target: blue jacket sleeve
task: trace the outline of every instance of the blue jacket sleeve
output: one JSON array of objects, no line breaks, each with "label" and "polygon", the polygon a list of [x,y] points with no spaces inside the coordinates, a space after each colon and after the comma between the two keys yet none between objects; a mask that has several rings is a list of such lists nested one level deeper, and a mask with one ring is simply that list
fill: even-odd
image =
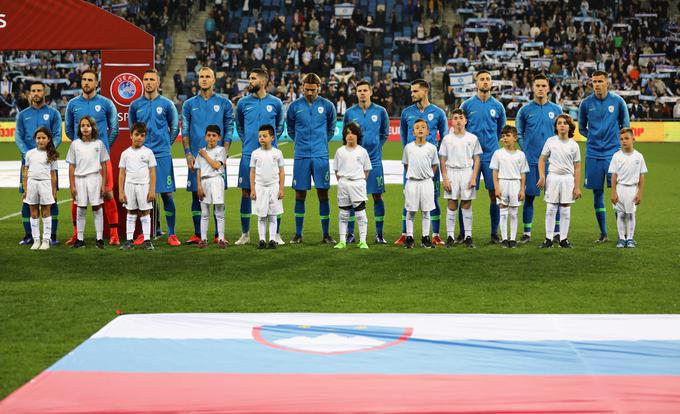
[{"label": "blue jacket sleeve", "polygon": [[294,102],[289,105],[286,116],[286,122],[288,135],[292,141],[295,141],[295,123],[296,121],[295,106]]},{"label": "blue jacket sleeve", "polygon": [[235,119],[236,127],[236,131],[239,138],[244,143],[244,115],[242,107],[244,106],[242,104],[243,98],[237,102]]},{"label": "blue jacket sleeve", "polygon": [[191,110],[185,101],[182,107],[182,125],[181,129],[183,137],[187,137],[191,138],[190,135]]},{"label": "blue jacket sleeve", "polygon": [[499,106],[499,115],[497,123],[497,138],[500,139],[502,129],[506,124],[507,121],[505,109],[502,104],[499,103],[498,108]]},{"label": "blue jacket sleeve", "polygon": [[437,150],[439,150],[441,143],[441,142],[448,132],[448,120],[445,112],[442,110],[440,114],[441,114],[438,124],[439,138],[437,142]]},{"label": "blue jacket sleeve", "polygon": [[403,111],[402,114],[400,118],[400,137],[402,145],[402,147],[405,147],[408,142],[408,128],[406,120],[405,114]]},{"label": "blue jacket sleeve", "polygon": [[585,101],[584,99],[579,106],[578,117],[578,129],[580,134],[587,139],[588,135],[588,123],[587,116],[584,105]]},{"label": "blue jacket sleeve", "polygon": [[19,150],[23,159],[28,149],[25,138],[25,132],[23,123],[22,119],[24,119],[21,112],[16,115],[15,139],[15,143]]},{"label": "blue jacket sleeve", "polygon": [[524,150],[525,146],[524,145],[524,114],[526,106],[522,106],[519,110],[516,117],[515,122],[515,126],[517,130],[519,147]]},{"label": "blue jacket sleeve", "polygon": [[60,113],[56,110],[54,110],[50,128],[53,133],[53,143],[56,149],[59,147],[62,141],[62,121]]},{"label": "blue jacket sleeve", "polygon": [[284,122],[285,120],[283,111],[283,107],[282,102],[278,101],[275,106],[276,114],[276,123],[275,128],[276,140],[280,139],[283,135],[284,131]]},{"label": "blue jacket sleeve", "polygon": [[65,116],[65,132],[67,137],[72,141],[76,138],[73,129],[74,122],[73,115],[73,104],[70,100],[66,107]]},{"label": "blue jacket sleeve", "polygon": [[619,122],[620,128],[629,128],[630,126],[630,117],[627,106],[622,98],[619,98],[619,104],[620,108],[619,113]]},{"label": "blue jacket sleeve", "polygon": [[224,130],[223,139],[224,142],[232,142],[233,131],[234,117],[233,110],[233,106],[229,100],[226,101],[225,109],[223,117],[223,132]]},{"label": "blue jacket sleeve", "polygon": [[179,118],[177,110],[175,106],[172,101],[168,101],[167,109],[167,122],[170,128],[169,135],[170,140],[169,145],[173,144],[178,134],[179,130]]},{"label": "blue jacket sleeve", "polygon": [[118,113],[116,108],[112,101],[107,100],[109,108],[107,114],[107,121],[109,130],[109,134],[108,139],[109,145],[112,145],[116,139],[119,133],[118,117]]},{"label": "blue jacket sleeve", "polygon": [[136,111],[137,102],[136,100],[131,103],[131,104],[128,109],[128,124],[130,128],[137,122]]},{"label": "blue jacket sleeve", "polygon": [[387,140],[389,136],[389,117],[386,110],[383,107],[381,117],[381,122],[379,136],[380,142],[382,146]]},{"label": "blue jacket sleeve", "polygon": [[337,115],[335,107],[331,102],[327,102],[327,142],[330,142],[333,138],[335,134]]}]

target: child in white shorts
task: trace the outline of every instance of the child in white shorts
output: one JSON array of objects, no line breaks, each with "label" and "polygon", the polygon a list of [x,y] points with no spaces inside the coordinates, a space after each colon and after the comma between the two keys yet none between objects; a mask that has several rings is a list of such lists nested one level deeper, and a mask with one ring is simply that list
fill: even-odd
[{"label": "child in white shorts", "polygon": [[197,177],[197,194],[201,204],[201,221],[200,226],[201,240],[198,244],[199,249],[208,247],[207,234],[210,218],[210,205],[213,205],[218,235],[218,248],[226,248],[226,243],[224,235],[225,211],[224,193],[226,154],[224,147],[217,145],[221,137],[221,128],[216,125],[207,125],[205,135],[207,146],[199,151],[195,166]]}]

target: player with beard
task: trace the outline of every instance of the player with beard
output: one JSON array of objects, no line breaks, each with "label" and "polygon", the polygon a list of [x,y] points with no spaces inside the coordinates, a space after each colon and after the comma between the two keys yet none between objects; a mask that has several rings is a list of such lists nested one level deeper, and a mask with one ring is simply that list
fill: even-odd
[{"label": "player with beard", "polygon": [[[264,69],[256,68],[251,71],[248,78],[249,84],[248,89],[250,93],[238,101],[236,108],[236,127],[237,133],[242,142],[242,153],[239,168],[238,186],[242,191],[241,204],[240,208],[242,233],[235,245],[242,245],[250,242],[249,230],[252,211],[250,180],[250,162],[252,152],[260,147],[258,136],[260,127],[264,125],[271,125],[275,131],[274,139],[272,146],[277,149],[277,142],[284,130],[284,120],[283,105],[281,100],[268,93],[266,89],[269,79],[269,72]],[[280,235],[280,214],[277,219],[277,228],[276,235],[272,238],[279,244],[285,244]]]}]

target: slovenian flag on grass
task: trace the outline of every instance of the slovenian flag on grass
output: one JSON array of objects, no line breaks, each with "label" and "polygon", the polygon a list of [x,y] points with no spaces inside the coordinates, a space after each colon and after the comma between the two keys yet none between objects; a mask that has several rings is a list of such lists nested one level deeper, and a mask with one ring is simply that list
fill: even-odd
[{"label": "slovenian flag on grass", "polygon": [[69,354],[0,403],[0,413],[420,413],[680,413],[680,315],[489,315],[411,314],[298,314],[173,314],[127,315],[116,318]]}]

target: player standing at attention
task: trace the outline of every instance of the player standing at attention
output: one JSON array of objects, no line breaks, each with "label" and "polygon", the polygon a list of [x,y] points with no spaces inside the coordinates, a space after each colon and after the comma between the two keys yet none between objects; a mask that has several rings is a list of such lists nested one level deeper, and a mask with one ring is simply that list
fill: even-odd
[{"label": "player standing at attention", "polygon": [[[536,185],[540,189],[545,188],[546,214],[545,226],[546,230],[546,238],[540,248],[549,248],[553,246],[555,222],[558,210],[562,218],[559,246],[565,248],[571,248],[572,246],[568,239],[568,235],[570,224],[570,214],[571,204],[577,199],[581,197],[580,184],[580,169],[581,165],[580,151],[578,145],[573,139],[576,126],[569,115],[563,114],[558,116],[555,122],[555,131],[557,135],[549,138],[545,143],[538,163],[539,179]],[[545,174],[546,162],[548,163],[548,173],[547,180]]]},{"label": "player standing at attention", "polygon": [[436,146],[425,140],[430,134],[427,123],[424,119],[419,119],[414,122],[413,133],[416,139],[405,146],[402,161],[406,169],[406,182],[404,190],[405,208],[407,212],[406,223],[406,235],[404,247],[409,249],[414,247],[413,233],[415,216],[418,211],[422,211],[422,231],[421,246],[427,248],[434,248],[435,246],[430,239],[430,214],[434,206],[434,199],[435,185],[432,180],[436,173],[439,166]]},{"label": "player standing at attention", "polygon": [[226,248],[226,243],[224,237],[225,204],[224,197],[225,187],[224,182],[225,178],[226,150],[217,143],[221,141],[220,132],[220,127],[216,125],[207,125],[205,134],[206,147],[199,150],[195,165],[197,185],[197,195],[201,203],[201,217],[200,228],[201,240],[198,244],[199,248],[207,248],[207,234],[210,218],[210,206],[213,205],[214,214],[216,218],[216,230],[218,234],[218,248]]},{"label": "player standing at attention", "polygon": [[343,145],[335,152],[333,168],[338,182],[337,194],[339,211],[339,242],[335,245],[335,249],[346,249],[347,231],[350,214],[350,210],[354,210],[358,223],[360,240],[358,246],[362,249],[368,249],[366,238],[368,221],[365,209],[367,198],[367,179],[372,168],[371,161],[367,151],[361,146],[362,140],[362,130],[358,124],[353,122],[343,125]]},{"label": "player standing at attention", "polygon": [[[386,110],[381,106],[371,102],[372,90],[369,82],[362,80],[356,83],[356,91],[358,103],[349,108],[345,114],[343,122],[343,128],[350,123],[357,123],[362,131],[361,145],[369,154],[372,168],[366,181],[366,192],[372,195],[374,202],[374,212],[376,231],[375,244],[386,244],[383,234],[385,211],[385,205],[382,195],[385,191],[383,166],[382,161],[382,149],[389,135],[389,117]],[[354,242],[354,218],[355,212],[353,208],[350,212],[349,222],[347,230],[348,235],[346,241],[350,243]]]},{"label": "player standing at attention", "polygon": [[[485,70],[480,70],[475,75],[477,94],[464,101],[460,108],[464,110],[467,120],[467,130],[478,138],[483,151],[481,156],[480,171],[477,176],[476,189],[479,189],[479,179],[481,174],[484,180],[485,186],[488,191],[490,203],[489,210],[491,225],[491,243],[498,244],[501,240],[498,236],[498,229],[500,218],[500,212],[496,200],[496,194],[494,188],[493,174],[490,168],[490,160],[494,153],[499,147],[498,143],[501,132],[506,122],[506,114],[503,105],[491,95],[492,80],[489,72]],[[458,239],[463,240],[465,228],[461,228]],[[463,212],[459,210],[459,220]]]},{"label": "player standing at attention", "polygon": [[[422,79],[418,79],[411,82],[411,97],[413,105],[406,107],[402,112],[400,120],[400,135],[403,148],[409,143],[415,141],[414,130],[415,122],[421,119],[427,123],[428,135],[425,140],[439,149],[440,141],[448,132],[448,122],[445,112],[435,105],[430,103],[428,95],[430,87],[428,82]],[[432,243],[436,245],[445,245],[439,234],[440,228],[440,209],[439,205],[440,183],[440,176],[439,169],[436,169],[432,178],[434,186],[433,202],[434,206],[428,219],[428,227],[431,218],[433,232]],[[402,235],[394,244],[401,245],[405,242],[407,234],[406,225],[406,208],[402,218]],[[439,133],[439,139],[436,138]]]},{"label": "player standing at attention", "polygon": [[[102,142],[108,155],[111,146],[117,137],[119,132],[117,109],[111,100],[97,93],[98,79],[96,72],[91,69],[85,69],[81,75],[81,86],[82,94],[70,100],[66,108],[65,121],[65,134],[73,142],[78,136],[80,121],[84,116],[90,116],[96,123],[99,138]],[[109,245],[120,245],[118,230],[118,211],[116,201],[113,195],[113,187],[114,181],[112,165],[109,159],[105,166],[107,171],[106,178],[102,185],[104,189],[103,198],[104,210],[110,230]],[[74,225],[74,234],[65,244],[72,245],[77,239],[76,224],[77,220],[76,203],[75,200],[72,206],[72,217]]]},{"label": "player standing at attention", "polygon": [[119,163],[119,200],[127,210],[126,230],[127,240],[119,249],[124,250],[130,250],[134,247],[133,238],[137,218],[139,216],[142,226],[143,247],[148,250],[153,250],[154,247],[150,239],[151,227],[151,219],[150,215],[156,195],[156,169],[157,163],[153,151],[144,145],[147,134],[146,124],[134,122],[131,129],[131,137],[132,145],[122,153]]},{"label": "player standing at attention", "polygon": [[[232,104],[228,99],[214,92],[215,75],[213,70],[208,67],[201,67],[198,72],[200,93],[184,102],[182,109],[182,141],[188,168],[187,188],[192,194],[192,203],[191,207],[194,229],[194,233],[186,243],[191,244],[198,244],[202,239],[200,235],[202,207],[197,192],[198,182],[194,165],[199,149],[206,147],[205,134],[208,125],[217,125],[223,134],[219,143],[224,149],[227,157],[232,137],[234,120]],[[220,241],[217,234],[215,242]]]},{"label": "player standing at attention", "polygon": [[77,129],[78,139],[72,142],[65,161],[69,164],[69,177],[71,196],[78,206],[76,223],[77,235],[76,241],[72,244],[71,248],[80,248],[85,246],[84,233],[87,209],[88,204],[92,206],[96,235],[96,248],[104,249],[103,232],[103,216],[102,207],[105,190],[104,185],[107,181],[107,175],[108,171],[107,164],[109,157],[106,147],[102,140],[98,139],[98,131],[96,122],[92,116],[85,116],[80,119]]},{"label": "player standing at attention", "polygon": [[645,180],[643,175],[648,172],[644,158],[641,153],[633,149],[635,139],[633,132],[630,128],[625,128],[620,131],[621,150],[614,154],[608,170],[612,175],[612,191],[611,200],[617,212],[618,241],[616,247],[636,248],[637,244],[634,239],[636,220],[635,214],[637,205],[641,204]]},{"label": "player standing at attention", "polygon": [[[23,167],[26,155],[29,150],[36,148],[35,133],[39,127],[45,127],[50,131],[51,141],[56,149],[62,141],[62,132],[61,115],[57,110],[45,104],[45,85],[40,81],[31,81],[29,88],[29,94],[30,106],[17,114],[15,134],[15,142],[21,154],[22,162],[22,167],[20,171],[23,175]],[[25,236],[18,244],[25,245],[33,243],[32,236],[32,230],[29,219],[32,215],[27,203],[23,201],[21,213]],[[51,238],[52,246],[57,244],[57,233],[59,209],[55,197],[55,202],[51,204],[50,210],[52,219]],[[20,174],[20,193],[24,193],[23,178]]]},{"label": "player standing at attention", "polygon": [[[277,219],[283,212],[284,184],[285,180],[284,161],[283,153],[272,145],[275,140],[275,133],[273,125],[260,125],[258,139],[261,147],[252,152],[250,159],[250,173],[249,180],[250,196],[255,202],[255,214],[258,218],[258,234],[259,238],[258,249],[264,249],[268,247],[274,250],[277,246]],[[267,222],[269,226],[269,243],[266,242]]]},{"label": "player standing at attention", "polygon": [[291,243],[301,243],[305,211],[305,202],[307,190],[311,189],[311,178],[313,177],[319,201],[319,212],[323,235],[322,243],[335,244],[336,242],[329,234],[330,209],[328,195],[328,190],[330,186],[330,174],[328,144],[335,134],[336,112],[335,106],[328,100],[319,96],[321,81],[317,74],[309,73],[302,78],[303,96],[290,104],[287,113],[287,126],[288,134],[295,144],[294,155],[293,188],[296,192],[295,213],[296,233]]},{"label": "player standing at attention", "polygon": [[[524,198],[525,176],[529,169],[525,154],[520,150],[516,149],[517,131],[515,127],[507,126],[502,128],[501,137],[503,148],[496,150],[491,159],[489,166],[492,171],[495,193],[500,209],[500,224],[502,237],[501,248],[513,248],[517,246],[516,237],[518,221],[518,209]],[[510,219],[510,237],[508,240],[508,215]]]},{"label": "player standing at attention", "polygon": [[444,198],[448,200],[448,205],[446,218],[447,230],[446,247],[453,247],[455,243],[455,228],[458,204],[460,198],[465,235],[464,244],[468,247],[473,248],[472,233],[472,212],[471,203],[476,197],[476,180],[480,166],[480,156],[482,150],[477,137],[465,130],[466,120],[464,110],[457,109],[452,112],[453,128],[443,139],[439,150],[440,163],[442,172],[442,180],[444,188]]},{"label": "player standing at attention", "polygon": [[[249,230],[250,226],[250,218],[252,210],[251,199],[251,187],[250,178],[251,172],[250,161],[251,153],[260,147],[259,139],[260,127],[264,125],[274,126],[274,130],[272,146],[277,149],[277,141],[284,132],[284,119],[283,106],[280,99],[266,92],[269,79],[269,72],[263,69],[257,68],[251,71],[248,78],[249,84],[248,89],[250,93],[239,100],[236,107],[236,130],[242,142],[242,153],[239,168],[238,186],[242,191],[240,211],[242,236],[234,243],[241,246],[250,242]],[[279,233],[280,225],[280,216],[278,216],[274,239],[279,244],[285,244]]]},{"label": "player standing at attention", "polygon": [[592,76],[592,82],[594,93],[584,99],[579,106],[578,119],[578,126],[580,134],[586,138],[585,177],[585,188],[593,189],[594,209],[600,232],[600,236],[594,243],[603,243],[607,241],[606,213],[604,202],[604,185],[606,176],[607,187],[611,187],[611,175],[608,171],[612,156],[620,149],[619,136],[620,129],[630,127],[630,118],[625,101],[619,96],[608,91],[608,73],[600,71],[595,71]]},{"label": "player standing at attention", "polygon": [[[49,249],[51,243],[52,225],[51,207],[54,203],[57,190],[57,162],[59,155],[55,148],[49,128],[40,125],[34,133],[34,141],[37,147],[26,151],[25,162],[22,173],[22,186],[25,190],[23,197],[24,203],[30,206],[30,220],[31,234],[33,241],[32,250],[44,250]],[[41,214],[43,225],[43,237],[42,244],[40,240],[39,223]]]},{"label": "player standing at attention", "polygon": [[[555,134],[555,118],[563,112],[560,106],[549,101],[550,84],[548,78],[541,73],[533,77],[532,84],[533,100],[520,108],[517,114],[515,125],[518,131],[518,142],[520,147],[526,155],[530,170],[526,177],[525,200],[523,206],[523,223],[524,231],[519,243],[526,243],[530,241],[532,228],[534,209],[534,198],[540,195],[540,190],[536,184],[539,179],[538,161],[545,143],[547,139]],[[555,223],[555,236],[559,242],[560,215],[558,211]]]},{"label": "player standing at attention", "polygon": [[[157,164],[155,170],[156,178],[154,191],[161,194],[168,230],[168,245],[173,246],[182,245],[175,234],[176,208],[173,195],[176,189],[171,153],[171,147],[177,136],[179,130],[178,125],[178,114],[174,104],[168,99],[159,94],[160,80],[157,69],[147,69],[143,75],[144,94],[130,105],[128,120],[129,125],[133,125],[139,122],[145,123],[147,131],[145,135],[146,139],[142,141],[144,146],[152,151]],[[135,244],[140,245],[144,243],[144,235],[140,235]]]}]

